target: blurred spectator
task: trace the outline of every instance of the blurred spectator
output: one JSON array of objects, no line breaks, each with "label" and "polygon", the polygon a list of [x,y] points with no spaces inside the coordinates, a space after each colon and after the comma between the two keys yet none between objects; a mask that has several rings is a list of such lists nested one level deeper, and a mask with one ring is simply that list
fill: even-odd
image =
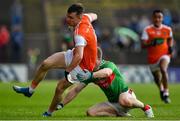
[{"label": "blurred spectator", "polygon": [[141,34],[145,27],[149,25],[150,25],[150,21],[146,15],[145,15],[141,16],[141,17],[138,23],[138,33]]},{"label": "blurred spectator", "polygon": [[12,59],[11,57],[12,62],[21,62],[22,52],[23,42],[24,38],[23,40],[22,22],[23,21],[22,19],[23,15],[22,17],[22,6],[20,2],[20,0],[15,0],[11,8],[11,27],[12,31],[11,29],[12,41],[12,54],[11,52]]},{"label": "blurred spectator", "polygon": [[164,9],[163,13],[164,17],[163,24],[168,25],[166,26],[171,26],[172,24],[172,17],[170,11],[168,9]]},{"label": "blurred spectator", "polygon": [[62,49],[64,50],[71,49],[74,47],[74,42],[72,37],[71,34],[67,33],[66,33],[63,37]]},{"label": "blurred spectator", "polygon": [[138,20],[139,22],[138,17],[137,15],[133,15],[131,18],[131,21],[129,26],[130,28],[131,29],[136,32],[138,32]]},{"label": "blurred spectator", "polygon": [[12,33],[11,32],[12,36],[12,61],[15,62],[21,62],[22,53],[23,41],[23,34],[21,28],[19,26],[15,26],[17,27],[14,27]]},{"label": "blurred spectator", "polygon": [[22,25],[22,6],[20,2],[20,0],[14,0],[14,2],[11,8],[11,21],[12,27],[19,25],[19,26]]},{"label": "blurred spectator", "polygon": [[9,31],[8,31],[6,26],[5,25],[1,25],[3,26],[0,26],[0,62],[7,62],[8,54],[7,49],[9,48],[7,48],[9,40]]},{"label": "blurred spectator", "polygon": [[137,52],[138,51],[139,53],[140,49],[140,42],[139,35],[134,31],[126,27],[116,27],[114,31],[115,40],[117,44],[120,48],[129,48],[129,47],[131,48],[133,52]]},{"label": "blurred spectator", "polygon": [[93,20],[92,24],[94,28],[98,41],[100,39],[102,35],[101,31],[98,20],[94,21]]},{"label": "blurred spectator", "polygon": [[34,70],[38,61],[40,53],[40,50],[37,48],[34,49],[30,48],[28,50],[28,63],[31,70]]},{"label": "blurred spectator", "polygon": [[98,44],[100,41],[100,45],[103,51],[104,50],[111,49],[111,43],[110,42],[111,38],[111,34],[109,29],[107,28],[106,28],[102,30],[102,34],[101,39],[98,40]]}]

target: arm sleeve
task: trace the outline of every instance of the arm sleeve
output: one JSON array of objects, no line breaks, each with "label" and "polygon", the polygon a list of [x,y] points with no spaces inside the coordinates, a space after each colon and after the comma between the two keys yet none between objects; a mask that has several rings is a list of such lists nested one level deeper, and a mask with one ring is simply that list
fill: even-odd
[{"label": "arm sleeve", "polygon": [[75,43],[75,46],[86,46],[87,43],[83,36],[79,35],[75,35],[74,39]]}]

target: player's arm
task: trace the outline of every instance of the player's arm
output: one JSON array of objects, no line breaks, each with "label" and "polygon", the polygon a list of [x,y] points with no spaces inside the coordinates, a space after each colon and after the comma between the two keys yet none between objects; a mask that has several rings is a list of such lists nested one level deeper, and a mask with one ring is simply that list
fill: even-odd
[{"label": "player's arm", "polygon": [[99,70],[95,72],[91,72],[85,69],[84,72],[85,73],[81,73],[77,74],[77,78],[82,82],[89,80],[95,79],[98,78],[104,78],[108,77],[113,73],[113,69],[111,68],[107,68],[109,67],[105,68]]},{"label": "player's arm", "polygon": [[92,22],[96,20],[97,20],[98,17],[97,14],[93,13],[85,13],[85,15],[87,15],[90,20],[90,22]]},{"label": "player's arm", "polygon": [[93,78],[103,78],[108,77],[113,73],[112,69],[108,68],[103,68],[105,69],[102,69],[92,73],[93,75],[92,74]]},{"label": "player's arm", "polygon": [[152,44],[149,40],[148,41],[149,37],[148,34],[144,28],[141,38],[142,42],[141,44],[142,48],[146,48],[153,45]]},{"label": "player's arm", "polygon": [[80,84],[74,85],[76,86],[71,89],[70,90],[66,95],[62,102],[63,104],[64,105],[65,105],[72,101],[81,91],[83,89],[86,87],[86,84],[82,83],[78,83]]},{"label": "player's arm", "polygon": [[167,42],[169,49],[168,47],[169,54],[172,54],[173,50],[174,42],[173,37],[172,30],[170,30],[170,35],[168,39],[167,38]]},{"label": "player's arm", "polygon": [[86,45],[86,40],[80,35],[75,35],[74,39],[75,43],[75,48],[73,52],[74,52],[73,58],[71,64],[66,68],[66,72],[71,72],[81,61],[83,57],[84,49],[84,48]]}]

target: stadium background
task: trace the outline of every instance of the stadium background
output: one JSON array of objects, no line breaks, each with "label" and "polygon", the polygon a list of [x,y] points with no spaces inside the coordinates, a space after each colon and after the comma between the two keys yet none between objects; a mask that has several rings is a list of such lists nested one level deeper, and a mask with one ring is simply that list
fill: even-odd
[{"label": "stadium background", "polygon": [[[9,80],[15,80],[26,81],[27,79],[31,79],[38,64],[44,59],[55,52],[61,51],[66,49],[64,42],[69,34],[67,27],[65,24],[64,19],[67,7],[74,2],[83,2],[87,12],[94,12],[98,14],[98,20],[93,23],[98,37],[98,43],[103,50],[105,59],[110,60],[121,66],[123,72],[133,72],[128,74],[128,80],[135,82],[139,80],[145,81],[148,80],[152,80],[151,74],[145,65],[147,63],[146,56],[146,51],[141,49],[140,44],[140,37],[143,28],[151,22],[151,14],[153,9],[162,9],[166,15],[165,23],[173,28],[174,36],[176,43],[174,57],[171,62],[169,71],[170,75],[170,80],[173,82],[178,81],[179,77],[178,75],[180,62],[180,52],[179,48],[180,44],[179,40],[180,38],[180,1],[176,0],[156,0],[112,0],[93,0],[89,1],[67,0],[29,0],[25,1],[21,0],[8,0],[0,2],[0,25],[6,25],[10,35],[9,43],[8,41],[5,52],[3,47],[0,51],[5,54],[0,60],[1,67],[0,72],[0,80],[6,81]],[[47,79],[57,79],[63,76],[63,72],[60,70],[57,70],[48,72]],[[14,47],[14,34],[17,30],[20,34],[18,47]],[[19,73],[23,70],[27,76],[23,77],[19,76]],[[22,66],[21,71],[15,67],[18,63]]]}]

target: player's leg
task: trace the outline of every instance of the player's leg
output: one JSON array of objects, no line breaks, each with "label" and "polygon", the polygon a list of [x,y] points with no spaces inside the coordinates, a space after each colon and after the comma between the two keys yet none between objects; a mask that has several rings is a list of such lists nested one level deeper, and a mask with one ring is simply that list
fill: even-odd
[{"label": "player's leg", "polygon": [[61,102],[62,98],[62,95],[67,88],[72,84],[69,82],[64,78],[60,80],[57,85],[53,99],[50,106],[49,107],[48,111],[44,113],[43,112],[43,116],[51,116],[51,115],[55,110],[59,102]]},{"label": "player's leg", "polygon": [[31,97],[32,93],[33,95],[34,90],[42,79],[44,78],[48,70],[56,68],[65,68],[66,66],[65,61],[64,52],[60,52],[56,53],[52,55],[43,61],[38,68],[35,74],[35,76],[30,86],[31,87],[27,87],[23,88],[18,86],[13,86],[13,88],[17,93],[21,93],[25,95],[26,96]]},{"label": "player's leg", "polygon": [[159,69],[155,71],[152,71],[152,74],[154,78],[154,80],[156,84],[159,89],[160,93],[160,97],[162,101],[163,99],[164,87],[162,83],[162,75],[160,69]]},{"label": "player's leg", "polygon": [[168,58],[163,58],[161,59],[159,64],[162,75],[162,83],[164,87],[164,91],[163,98],[165,103],[170,103],[169,95],[168,82],[169,79],[167,70],[169,63],[170,59],[166,56]]},{"label": "player's leg", "polygon": [[111,106],[106,103],[108,102],[102,102],[104,103],[100,103],[95,105],[91,107],[87,110],[87,116],[94,116],[92,117],[97,116],[117,116],[118,115],[116,110]]},{"label": "player's leg", "polygon": [[137,99],[133,91],[131,90],[127,90],[129,91],[120,94],[119,99],[119,104],[125,108],[129,108],[130,109],[135,108],[139,108],[143,110],[148,118],[154,117],[154,115],[152,109],[149,105],[144,105],[144,103]]},{"label": "player's leg", "polygon": [[154,78],[154,80],[159,89],[160,95],[161,100],[163,100],[164,87],[162,83],[162,76],[161,71],[159,66],[160,60],[160,58],[155,64],[151,64],[150,67],[150,69]]},{"label": "player's leg", "polygon": [[56,53],[52,55],[43,61],[39,67],[38,68],[35,74],[35,76],[32,82],[31,86],[32,88],[36,88],[36,87],[39,83],[45,76],[48,70],[58,68],[64,69],[66,67],[65,62],[64,52],[59,52],[57,53]]},{"label": "player's leg", "polygon": [[128,108],[144,108],[144,103],[143,103],[137,99],[135,95],[134,95],[132,90],[130,88],[128,91],[120,94],[119,98],[119,102],[121,106]]}]

